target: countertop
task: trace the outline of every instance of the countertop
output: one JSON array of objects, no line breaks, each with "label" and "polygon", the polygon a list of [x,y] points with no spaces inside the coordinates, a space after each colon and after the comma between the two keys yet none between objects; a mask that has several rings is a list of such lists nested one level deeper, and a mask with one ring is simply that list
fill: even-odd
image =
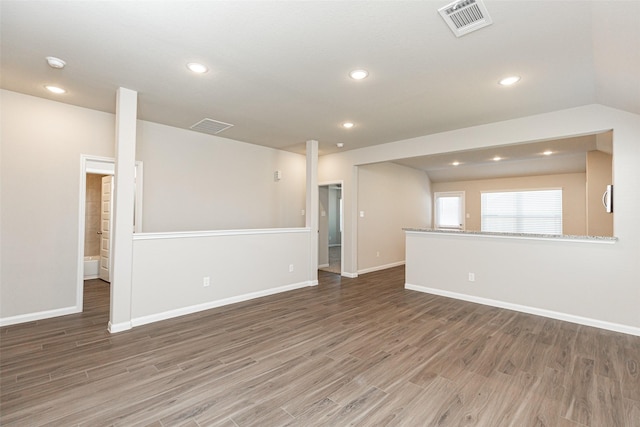
[{"label": "countertop", "polygon": [[462,230],[446,229],[416,228],[403,228],[404,232],[419,233],[432,233],[437,234],[460,235],[506,238],[518,238],[542,240],[563,240],[589,242],[614,243],[618,241],[618,237],[602,236],[590,236],[568,235],[543,234],[523,233],[497,232],[466,231]]}]

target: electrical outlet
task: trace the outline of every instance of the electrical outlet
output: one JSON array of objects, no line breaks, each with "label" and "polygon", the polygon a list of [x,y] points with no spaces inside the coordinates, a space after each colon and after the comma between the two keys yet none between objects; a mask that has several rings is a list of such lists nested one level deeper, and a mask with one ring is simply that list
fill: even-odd
[{"label": "electrical outlet", "polygon": [[470,272],[469,274],[468,272],[468,281],[473,282],[475,282],[475,274]]},{"label": "electrical outlet", "polygon": [[291,264],[289,266],[289,272],[293,272],[294,270],[294,266],[295,265]]},{"label": "electrical outlet", "polygon": [[209,278],[208,276],[203,278],[203,287],[206,287],[210,286],[210,276]]}]

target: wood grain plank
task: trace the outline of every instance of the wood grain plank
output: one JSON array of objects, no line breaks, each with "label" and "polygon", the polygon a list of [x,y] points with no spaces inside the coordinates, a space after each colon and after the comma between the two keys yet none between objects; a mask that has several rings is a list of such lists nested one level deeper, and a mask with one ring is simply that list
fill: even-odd
[{"label": "wood grain plank", "polygon": [[291,426],[337,425],[460,426],[613,426],[640,427],[640,338],[453,299],[405,290],[403,266],[348,279],[320,271],[320,285],[235,304],[144,326],[112,336],[105,331],[109,316],[109,285],[97,280],[85,283],[84,313],[0,328],[0,424],[4,426],[216,426],[231,427],[284,425]]},{"label": "wood grain plank", "polygon": [[587,426],[592,426],[594,421],[593,417],[596,392],[594,373],[594,360],[576,355],[573,371],[570,377],[568,378],[567,391],[564,402],[564,412],[563,416],[568,419]]}]

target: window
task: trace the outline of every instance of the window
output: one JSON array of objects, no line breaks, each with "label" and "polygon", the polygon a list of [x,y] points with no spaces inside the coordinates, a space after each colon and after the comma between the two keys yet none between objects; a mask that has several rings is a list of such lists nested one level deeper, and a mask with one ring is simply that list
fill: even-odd
[{"label": "window", "polygon": [[438,229],[456,229],[460,230],[464,229],[464,192],[437,192],[434,194],[435,228]]},{"label": "window", "polygon": [[504,232],[550,234],[562,234],[562,189],[549,189],[545,190],[491,192],[482,192],[481,197],[481,230],[489,232]]}]

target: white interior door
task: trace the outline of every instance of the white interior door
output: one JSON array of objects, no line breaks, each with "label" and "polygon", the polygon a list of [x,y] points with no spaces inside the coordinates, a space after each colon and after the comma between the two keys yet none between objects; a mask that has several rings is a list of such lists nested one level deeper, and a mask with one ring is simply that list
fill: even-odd
[{"label": "white interior door", "polygon": [[110,283],[110,254],[112,223],[112,203],[113,181],[113,176],[106,176],[102,178],[101,216],[101,228],[100,261],[99,278]]}]

